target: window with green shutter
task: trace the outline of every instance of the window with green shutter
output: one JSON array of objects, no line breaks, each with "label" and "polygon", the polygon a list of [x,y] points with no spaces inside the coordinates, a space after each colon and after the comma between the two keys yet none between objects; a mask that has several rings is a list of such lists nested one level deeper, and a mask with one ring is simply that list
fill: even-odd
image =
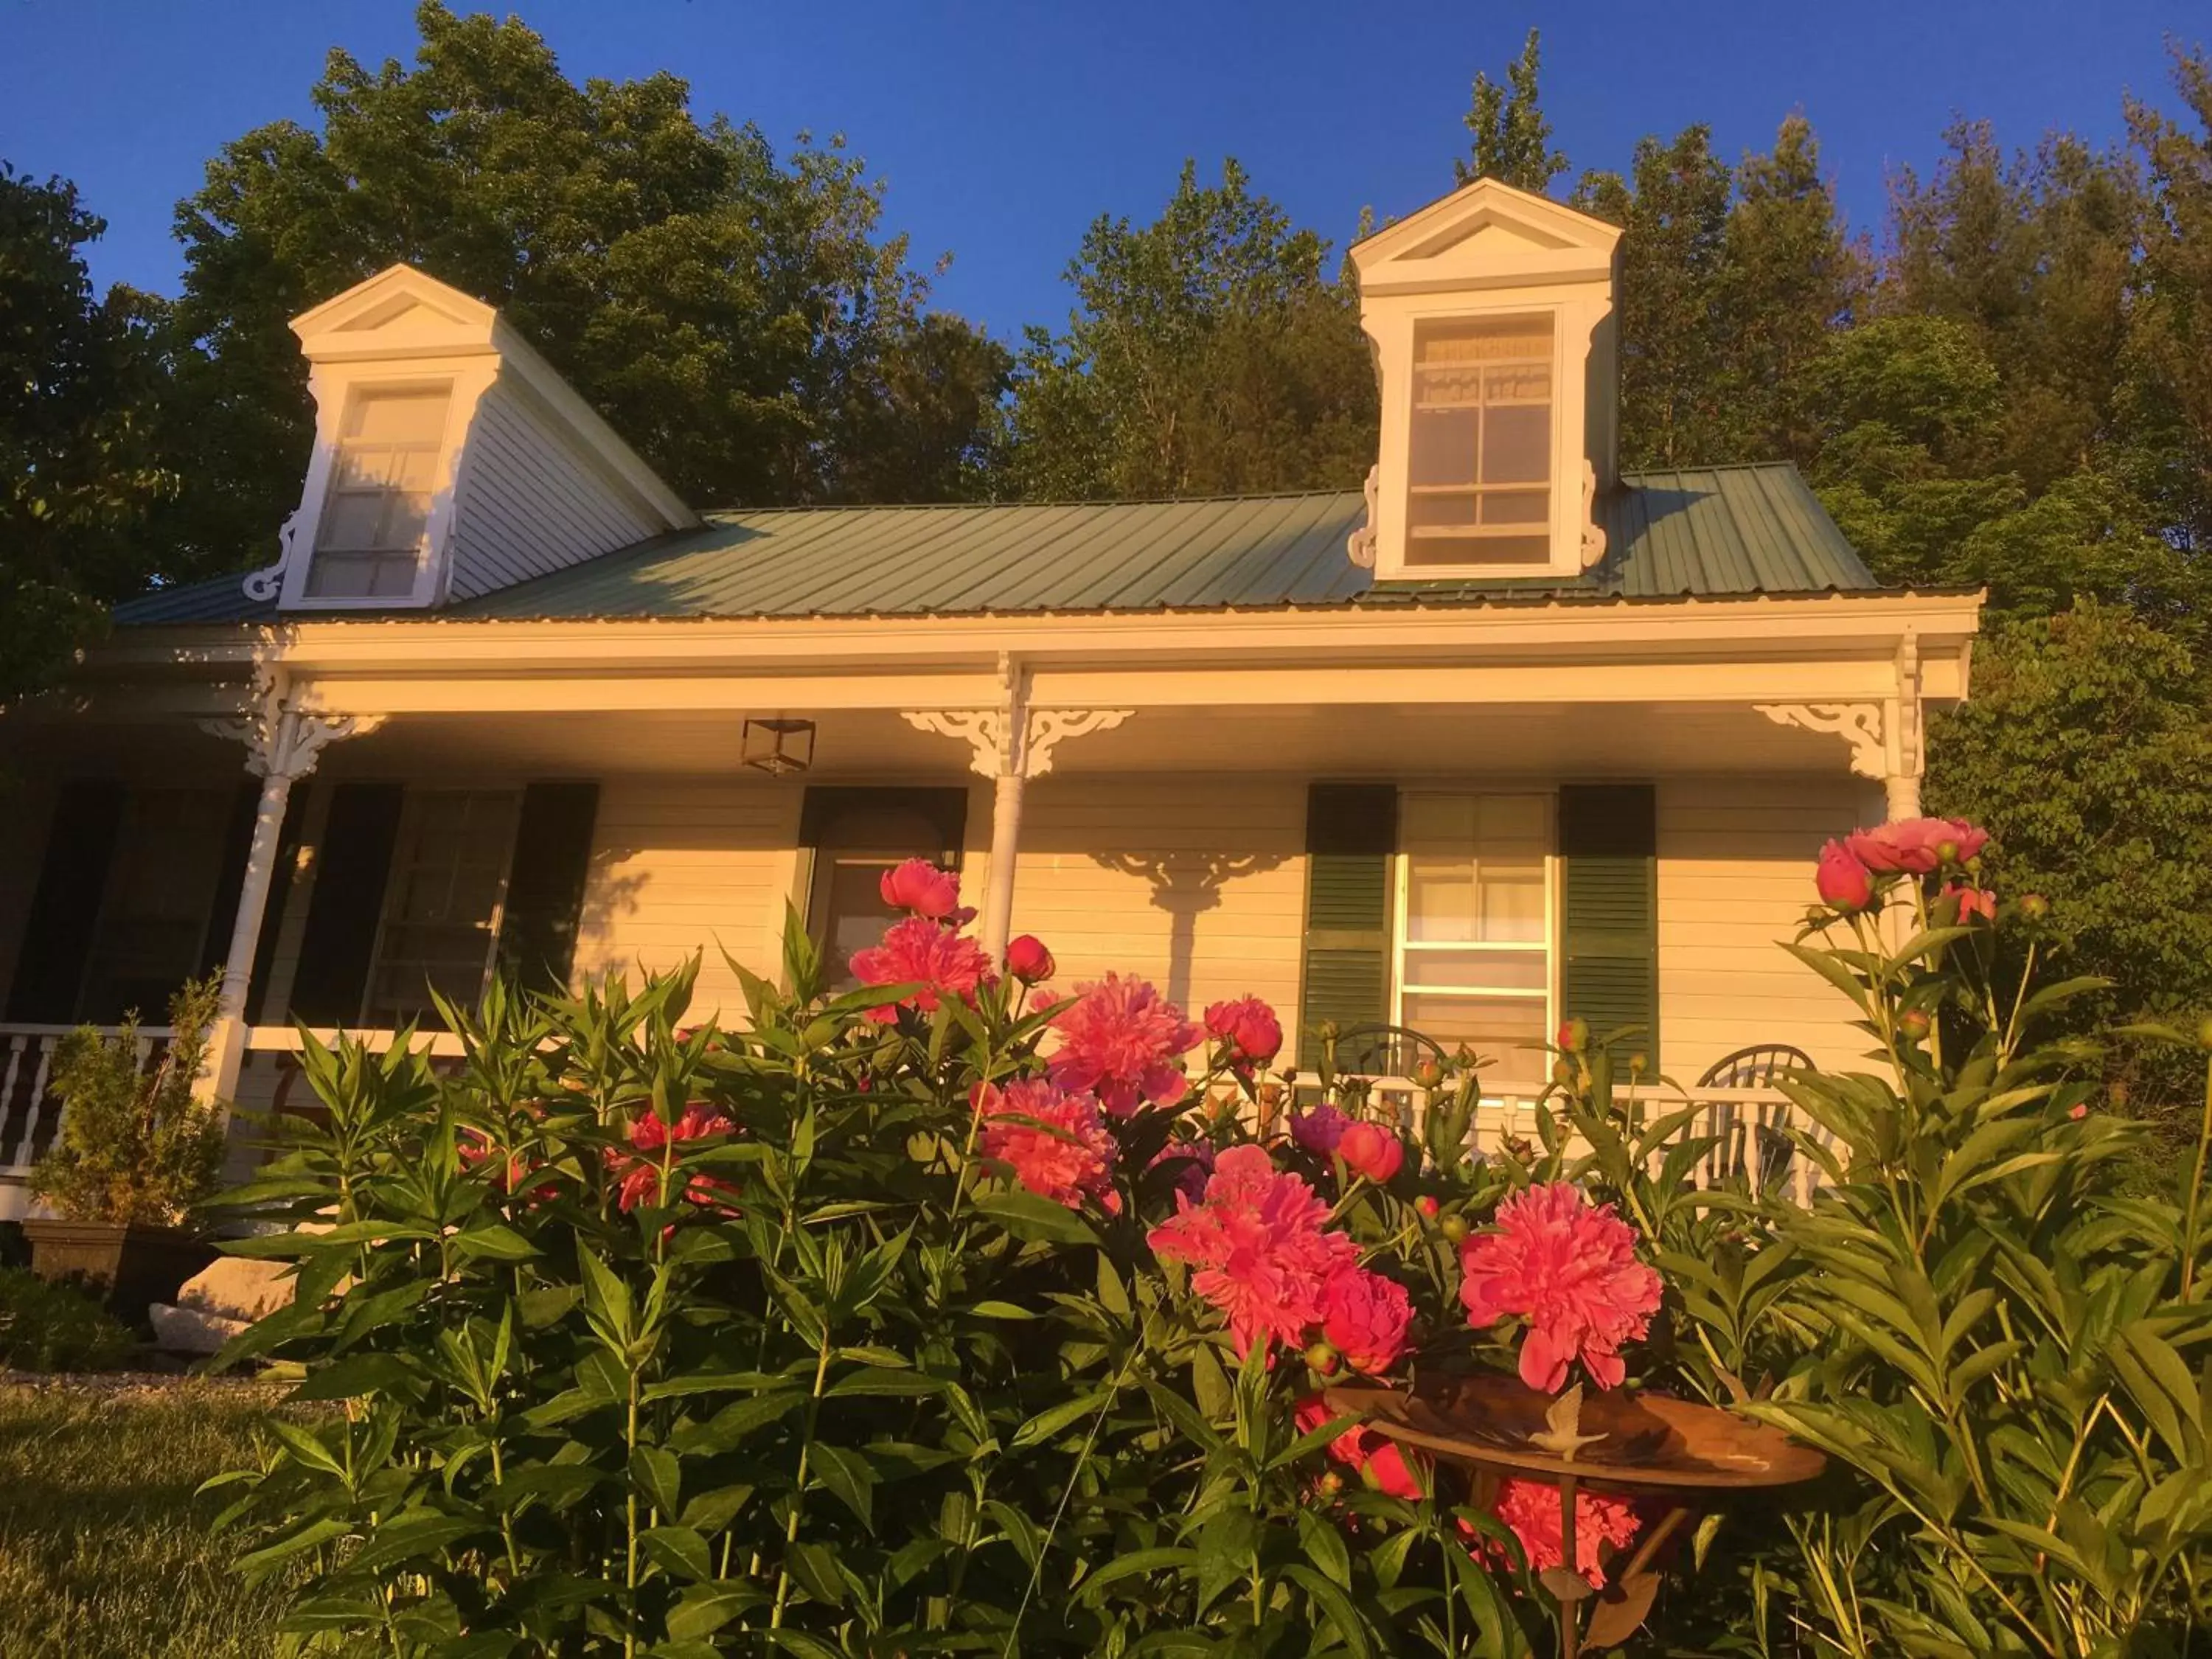
[{"label": "window with green shutter", "polygon": [[1596,1036],[1630,1025],[1639,1029],[1622,1041],[1623,1052],[1643,1052],[1657,1060],[1659,1004],[1655,797],[1650,785],[1565,786],[1559,794],[1559,846],[1563,861],[1561,1000],[1562,1017],[1584,1018]]},{"label": "window with green shutter", "polygon": [[1307,900],[1297,1049],[1300,1062],[1310,1065],[1319,1051],[1315,1031],[1326,1022],[1343,1027],[1387,1021],[1389,1007],[1391,860],[1396,844],[1397,795],[1395,785],[1316,784],[1310,788],[1307,819]]}]

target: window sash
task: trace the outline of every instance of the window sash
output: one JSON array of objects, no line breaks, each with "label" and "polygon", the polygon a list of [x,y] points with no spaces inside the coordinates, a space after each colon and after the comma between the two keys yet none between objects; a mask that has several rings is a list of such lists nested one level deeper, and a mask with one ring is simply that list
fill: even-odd
[{"label": "window sash", "polygon": [[[1496,319],[1420,320],[1414,331],[1405,529],[1407,563],[1425,568],[1492,563],[1530,569],[1552,562],[1554,490],[1559,486],[1559,438],[1555,427],[1559,389],[1557,319],[1544,312]],[[1535,427],[1520,419],[1501,436],[1493,433],[1492,416],[1541,410],[1546,417]]]},{"label": "window sash", "polygon": [[[1560,925],[1556,796],[1548,791],[1408,790],[1401,799],[1399,851],[1393,857],[1391,1019],[1407,1024],[1413,1004],[1464,1005],[1471,1014],[1488,1005],[1516,1025],[1534,1016],[1537,1033],[1555,1030]],[[1444,861],[1442,843],[1425,844],[1419,829],[1422,799],[1473,804],[1501,798],[1541,802],[1540,830],[1535,839],[1492,834],[1487,844],[1509,848],[1489,860],[1516,872],[1539,864],[1542,894],[1542,938],[1483,939],[1481,871],[1485,836],[1477,804],[1466,837],[1468,908],[1462,938],[1414,939],[1415,865]],[[1533,1080],[1544,1073],[1540,1054],[1515,1051],[1491,1054],[1507,1080]],[[1467,972],[1446,977],[1439,970],[1453,957],[1472,965],[1491,958],[1501,970],[1511,963],[1534,967],[1516,974]]]},{"label": "window sash", "polygon": [[453,395],[448,386],[363,388],[351,396],[332,457],[305,587],[309,597],[342,599],[410,597],[419,577]]},{"label": "window sash", "polygon": [[376,1028],[421,1018],[434,1008],[428,988],[434,985],[449,999],[471,1006],[483,994],[494,968],[521,808],[521,793],[510,790],[409,790],[386,881],[384,904],[364,994],[363,1022]]}]

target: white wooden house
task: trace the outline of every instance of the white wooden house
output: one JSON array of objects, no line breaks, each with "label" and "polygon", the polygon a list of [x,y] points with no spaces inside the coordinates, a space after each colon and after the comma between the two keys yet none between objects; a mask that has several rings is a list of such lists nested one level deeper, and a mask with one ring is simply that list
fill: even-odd
[{"label": "white wooden house", "polygon": [[296,319],[319,418],[314,455],[276,566],[132,602],[67,691],[0,720],[0,766],[16,779],[0,858],[0,1168],[52,1131],[33,1123],[53,1033],[161,1005],[186,975],[223,969],[220,1087],[244,1101],[268,1099],[305,1024],[386,1030],[425,1009],[427,984],[467,997],[501,971],[536,984],[706,953],[702,1000],[733,1002],[720,951],[771,972],[787,903],[842,951],[880,929],[875,872],[914,853],[957,861],[989,944],[1034,932],[1056,952],[1066,985],[1114,968],[1149,976],[1188,1006],[1251,991],[1314,1025],[1394,1021],[1495,1054],[1501,1088],[1541,1079],[1536,1042],[1565,1013],[1648,1026],[1663,1070],[1686,1079],[1747,1043],[1789,1042],[1827,1066],[1857,1052],[1838,998],[1776,947],[1802,917],[1819,842],[1861,822],[1917,812],[1923,713],[1966,696],[1978,594],[1881,590],[1790,465],[1757,463],[1632,475],[1617,468],[1618,231],[1550,201],[1481,181],[1353,248],[1383,408],[1378,461],[1363,492],[1149,502],[711,510],[686,504],[488,307],[397,266]]}]

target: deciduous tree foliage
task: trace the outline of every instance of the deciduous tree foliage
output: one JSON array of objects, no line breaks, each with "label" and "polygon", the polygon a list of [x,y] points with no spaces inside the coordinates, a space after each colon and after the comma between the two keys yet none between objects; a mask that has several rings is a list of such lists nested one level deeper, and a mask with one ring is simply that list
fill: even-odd
[{"label": "deciduous tree foliage", "polygon": [[319,125],[276,121],[225,146],[177,217],[186,258],[173,439],[189,489],[168,530],[211,568],[253,562],[295,501],[311,434],[304,374],[287,318],[401,259],[497,306],[678,491],[700,504],[942,497],[969,491],[1007,366],[1006,354],[950,316],[923,317],[927,281],[910,265],[905,238],[883,234],[881,186],[836,139],[782,154],[754,126],[694,118],[685,82],[665,72],[633,82],[570,81],[543,40],[518,20],[456,15],[432,0],[420,8],[417,59],[372,68],[337,50],[313,94]]},{"label": "deciduous tree foliage", "polygon": [[1455,178],[1462,185],[1480,178],[1493,178],[1520,189],[1542,193],[1569,167],[1565,153],[1551,149],[1552,129],[1539,105],[1540,31],[1530,29],[1521,57],[1508,66],[1506,82],[1502,85],[1480,71],[1474,82],[1471,107],[1462,122],[1472,136],[1472,156],[1454,159]]},{"label": "deciduous tree foliage", "polygon": [[27,179],[0,163],[0,705],[48,683],[100,627],[104,605],[137,591],[146,574],[131,542],[146,509],[169,485],[147,447],[145,416],[157,377],[147,325],[155,307],[146,297],[119,288],[95,299],[81,250],[105,230],[65,181]]},{"label": "deciduous tree foliage", "polygon": [[1012,408],[1014,483],[1023,495],[1048,499],[1201,495],[1357,485],[1374,459],[1376,386],[1349,278],[1328,275],[1328,242],[1294,226],[1273,200],[1254,192],[1243,167],[1226,161],[1218,185],[1203,186],[1189,162],[1161,216],[1146,227],[1107,216],[1094,222],[1066,275],[1079,301],[1062,333],[1032,329],[1022,357]]}]

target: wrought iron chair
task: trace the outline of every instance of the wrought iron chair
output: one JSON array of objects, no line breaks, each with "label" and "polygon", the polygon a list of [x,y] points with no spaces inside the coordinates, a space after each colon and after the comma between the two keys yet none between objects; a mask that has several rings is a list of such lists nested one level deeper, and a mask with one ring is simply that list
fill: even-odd
[{"label": "wrought iron chair", "polygon": [[[1788,1177],[1796,1152],[1787,1131],[1790,1109],[1785,1103],[1716,1100],[1706,1103],[1710,1133],[1723,1138],[1707,1156],[1707,1175],[1715,1177],[1747,1173],[1761,1190]],[[1817,1070],[1810,1055],[1790,1043],[1771,1043],[1747,1046],[1717,1059],[1699,1078],[1691,1094],[1707,1089],[1770,1089],[1786,1073]]]},{"label": "wrought iron chair", "polygon": [[1339,1073],[1364,1077],[1411,1079],[1422,1064],[1431,1060],[1441,1068],[1449,1066],[1449,1052],[1435,1040],[1412,1028],[1379,1024],[1352,1027],[1339,1033],[1335,1044],[1334,1064]]}]

